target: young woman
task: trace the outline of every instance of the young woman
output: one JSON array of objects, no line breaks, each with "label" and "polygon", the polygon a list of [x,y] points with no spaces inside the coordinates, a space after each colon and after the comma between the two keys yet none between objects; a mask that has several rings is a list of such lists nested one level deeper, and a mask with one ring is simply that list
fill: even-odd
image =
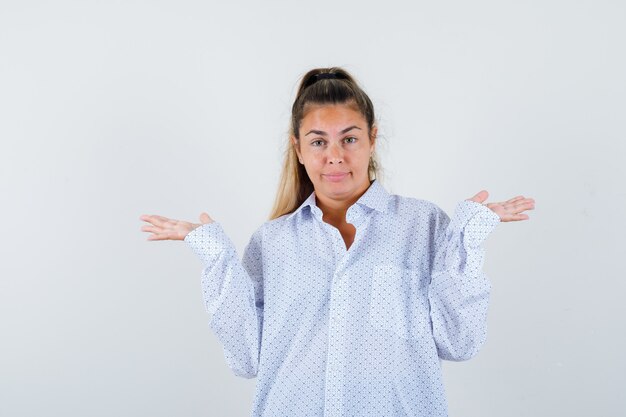
[{"label": "young woman", "polygon": [[442,378],[441,360],[464,361],[475,355],[485,340],[490,283],[482,270],[484,249],[480,245],[498,223],[529,219],[524,212],[534,208],[534,199],[518,196],[501,203],[485,203],[487,190],[459,203],[452,218],[431,202],[389,194],[377,180],[376,145],[377,130],[372,102],[349,74],[340,68],[322,68],[309,71],[303,78],[292,109],[291,134],[275,205],[270,219],[253,234],[240,262],[234,248],[219,224],[202,212],[199,225],[150,214],[140,218],[150,224],[141,229],[152,234],[147,240],[184,240],[203,262],[202,287],[211,327],[224,347],[225,358],[235,374],[248,378],[257,377],[252,416],[417,416],[432,417],[448,415]]}]

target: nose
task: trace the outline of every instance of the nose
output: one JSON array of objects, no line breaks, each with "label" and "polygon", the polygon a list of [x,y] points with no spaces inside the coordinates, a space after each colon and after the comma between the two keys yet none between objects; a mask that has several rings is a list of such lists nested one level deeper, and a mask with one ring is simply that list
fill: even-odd
[{"label": "nose", "polygon": [[328,162],[332,164],[338,164],[343,162],[343,152],[342,147],[336,144],[333,144],[328,147]]}]

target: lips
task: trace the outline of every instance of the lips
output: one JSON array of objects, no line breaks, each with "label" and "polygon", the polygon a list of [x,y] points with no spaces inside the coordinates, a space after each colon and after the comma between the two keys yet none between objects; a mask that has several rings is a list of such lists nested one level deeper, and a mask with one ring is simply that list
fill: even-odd
[{"label": "lips", "polygon": [[331,182],[337,182],[342,180],[348,176],[350,172],[330,172],[332,173],[322,174],[322,175],[325,179]]}]

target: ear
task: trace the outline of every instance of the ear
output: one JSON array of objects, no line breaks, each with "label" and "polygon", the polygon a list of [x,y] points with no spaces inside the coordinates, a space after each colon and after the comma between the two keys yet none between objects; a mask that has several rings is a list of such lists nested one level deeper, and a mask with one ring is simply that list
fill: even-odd
[{"label": "ear", "polygon": [[303,163],[302,158],[302,156],[300,150],[299,143],[298,139],[295,138],[295,136],[290,136],[290,140],[295,150],[299,160],[301,164]]},{"label": "ear", "polygon": [[373,126],[371,129],[370,133],[371,153],[373,153],[374,152],[377,138],[378,130],[377,126]]}]

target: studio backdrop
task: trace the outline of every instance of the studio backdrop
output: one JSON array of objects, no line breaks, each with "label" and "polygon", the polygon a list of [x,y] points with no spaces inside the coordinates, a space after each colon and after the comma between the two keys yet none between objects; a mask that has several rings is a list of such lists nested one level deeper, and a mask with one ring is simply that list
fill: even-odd
[{"label": "studio backdrop", "polygon": [[353,73],[373,100],[377,114],[384,187],[392,193],[433,201],[451,215],[456,203],[486,189],[494,202],[525,194],[537,201],[528,221],[499,224],[486,242],[485,270],[492,284],[487,341],[476,357],[466,362],[443,362],[451,417],[616,417],[624,415],[626,386],[624,280],[626,113],[625,4],[617,1],[339,2],[218,2],[196,1],[55,2],[0,1],[0,231],[0,415],[8,417],[45,416],[248,416],[256,380],[235,377],[226,365],[221,346],[209,329],[200,286],[201,263],[181,241],[149,242],[138,216],[150,213],[195,222],[203,210],[220,222],[241,253],[252,233],[267,219],[274,199],[288,131],[291,106],[300,77],[313,67],[341,66]]}]

